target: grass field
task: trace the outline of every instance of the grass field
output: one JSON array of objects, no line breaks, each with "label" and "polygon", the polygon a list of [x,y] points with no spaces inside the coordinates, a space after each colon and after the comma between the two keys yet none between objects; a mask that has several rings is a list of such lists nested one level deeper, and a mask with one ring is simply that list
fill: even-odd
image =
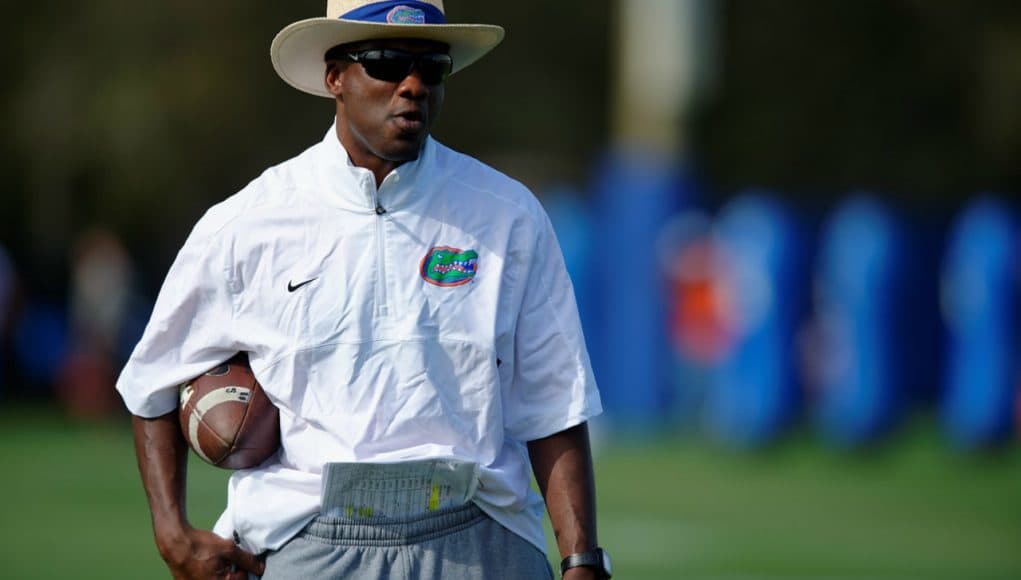
[{"label": "grass field", "polygon": [[[760,455],[731,454],[683,438],[604,446],[597,455],[601,541],[615,555],[616,577],[625,580],[898,579],[1021,579],[1021,453],[1017,447],[991,456],[964,458],[947,451],[931,426],[921,422],[888,447],[868,455],[839,455],[826,451],[808,437],[796,438]],[[0,579],[140,579],[168,577],[152,542],[147,510],[135,467],[128,425],[87,426],[68,422],[50,410],[20,408],[0,410],[0,498]],[[226,473],[193,461],[189,488],[191,517],[197,525],[211,526],[223,501]]]}]

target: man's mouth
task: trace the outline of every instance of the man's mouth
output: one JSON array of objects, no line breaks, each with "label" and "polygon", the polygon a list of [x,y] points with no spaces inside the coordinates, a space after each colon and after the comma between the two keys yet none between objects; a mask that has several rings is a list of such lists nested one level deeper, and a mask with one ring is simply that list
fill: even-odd
[{"label": "man's mouth", "polygon": [[425,117],[421,110],[410,110],[400,112],[394,115],[394,118],[397,124],[402,130],[409,131],[420,131],[424,126]]}]

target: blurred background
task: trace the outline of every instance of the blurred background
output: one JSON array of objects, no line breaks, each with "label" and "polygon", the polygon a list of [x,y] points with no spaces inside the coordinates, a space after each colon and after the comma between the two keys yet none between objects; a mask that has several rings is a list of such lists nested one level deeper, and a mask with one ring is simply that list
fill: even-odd
[{"label": "blurred background", "polygon": [[[602,543],[615,555],[619,578],[1021,578],[1021,301],[1021,162],[1021,5],[1009,1],[574,0],[540,3],[447,1],[451,21],[501,23],[508,39],[485,60],[451,78],[436,138],[526,183],[552,216],[572,276],[607,414],[595,424]],[[50,0],[7,7],[16,24],[2,39],[8,75],[0,84],[0,425],[1,492],[0,559],[11,578],[164,578],[135,469],[127,417],[112,386],[117,373],[138,338],[166,271],[198,216],[260,173],[320,139],[332,120],[332,102],[298,93],[279,80],[268,61],[269,41],[287,22],[323,14],[325,2],[181,1],[164,5]],[[223,503],[226,473],[195,463],[189,487],[191,512],[198,525],[211,525]]]}]

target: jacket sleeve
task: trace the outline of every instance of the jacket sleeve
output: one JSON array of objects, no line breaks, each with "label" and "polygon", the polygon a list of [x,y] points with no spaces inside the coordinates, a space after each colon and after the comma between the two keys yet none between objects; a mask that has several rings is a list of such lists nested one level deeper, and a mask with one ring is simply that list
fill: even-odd
[{"label": "jacket sleeve", "polygon": [[510,436],[521,441],[528,441],[548,436],[579,424],[600,413],[602,408],[583,335],[572,285],[568,276],[561,250],[548,218],[543,211],[532,253],[526,256],[523,297],[515,326],[513,379],[504,399],[505,429]]},{"label": "jacket sleeve", "polygon": [[222,233],[204,231],[201,221],[179,252],[164,282],[147,326],[117,382],[117,388],[131,414],[149,418],[166,414],[178,406],[178,386],[228,359],[242,348],[234,333],[234,299],[229,254],[225,249]]}]

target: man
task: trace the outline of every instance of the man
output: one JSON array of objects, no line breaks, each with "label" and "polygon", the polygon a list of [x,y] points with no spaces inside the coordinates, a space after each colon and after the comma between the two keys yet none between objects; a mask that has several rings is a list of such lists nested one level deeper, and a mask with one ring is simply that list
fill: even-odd
[{"label": "man", "polygon": [[[321,143],[267,172],[201,218],[169,272],[148,327],[117,385],[133,415],[137,457],[152,514],[157,545],[175,578],[241,578],[246,571],[267,578],[550,578],[541,529],[542,500],[529,490],[530,466],[545,497],[568,578],[604,578],[604,553],[597,549],[593,476],[585,421],[601,411],[569,281],[549,221],[535,198],[519,183],[430,139],[429,132],[443,102],[445,77],[476,60],[501,42],[503,30],[491,25],[445,25],[442,2],[330,0],[326,18],[299,21],[280,31],[270,51],[281,78],[300,90],[336,101],[336,121]],[[247,352],[255,375],[280,411],[282,448],[260,467],[233,473],[226,508],[212,533],[191,528],[184,511],[186,448],[176,422],[177,386],[240,351]]]}]

